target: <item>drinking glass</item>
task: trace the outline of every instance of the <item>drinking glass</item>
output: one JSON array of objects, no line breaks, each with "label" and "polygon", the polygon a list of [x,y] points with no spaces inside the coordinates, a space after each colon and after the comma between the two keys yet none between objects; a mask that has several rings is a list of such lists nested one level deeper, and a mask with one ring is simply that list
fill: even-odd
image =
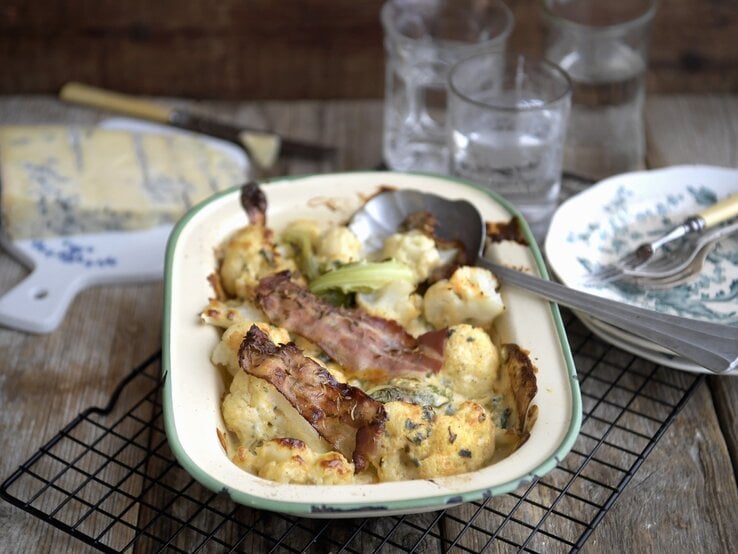
[{"label": "drinking glass", "polygon": [[545,57],[565,70],[573,81],[572,107],[565,149],[564,169],[573,173],[596,180],[615,174],[642,168],[645,156],[645,138],[643,112],[650,25],[656,10],[656,0],[541,0],[541,7],[546,26]]},{"label": "drinking glass", "polygon": [[563,148],[571,97],[571,84],[567,75],[557,66],[545,60],[518,55],[491,52],[478,54],[461,61],[451,69],[448,80],[448,112],[447,133],[450,150],[450,174],[468,179],[502,195],[518,207],[526,218],[538,238],[542,237],[558,202],[561,180]]},{"label": "drinking glass", "polygon": [[383,152],[385,163],[390,169],[448,173],[448,150],[445,139],[446,93],[445,85],[448,68],[455,62],[479,50],[503,50],[513,25],[512,13],[503,2],[496,0],[396,0],[385,3],[381,11],[381,19],[385,33],[386,65]]}]

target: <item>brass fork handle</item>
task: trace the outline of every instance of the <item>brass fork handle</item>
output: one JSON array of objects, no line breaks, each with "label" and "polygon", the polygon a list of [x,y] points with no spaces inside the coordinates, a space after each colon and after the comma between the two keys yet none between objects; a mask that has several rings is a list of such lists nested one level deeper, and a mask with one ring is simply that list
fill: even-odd
[{"label": "brass fork handle", "polygon": [[697,215],[704,223],[704,227],[708,228],[728,220],[738,215],[738,194],[734,194],[700,211]]}]

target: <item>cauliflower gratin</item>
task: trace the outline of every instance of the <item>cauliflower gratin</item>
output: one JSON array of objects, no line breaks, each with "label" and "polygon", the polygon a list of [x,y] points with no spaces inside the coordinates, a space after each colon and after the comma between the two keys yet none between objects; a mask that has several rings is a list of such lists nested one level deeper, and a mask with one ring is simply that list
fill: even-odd
[{"label": "cauliflower gratin", "polygon": [[245,185],[241,199],[250,222],[216,249],[217,269],[210,278],[214,294],[200,314],[204,323],[216,327],[222,335],[210,358],[227,381],[221,410],[226,429],[218,431],[223,446],[234,463],[249,473],[277,482],[321,485],[383,482],[448,476],[477,470],[510,454],[526,439],[537,410],[530,404],[536,392],[535,370],[525,350],[514,344],[499,345],[493,322],[505,310],[496,277],[486,269],[467,266],[461,244],[435,238],[431,214],[414,214],[377,252],[366,252],[348,227],[312,220],[294,220],[278,232],[267,227],[265,197],[256,184]]}]

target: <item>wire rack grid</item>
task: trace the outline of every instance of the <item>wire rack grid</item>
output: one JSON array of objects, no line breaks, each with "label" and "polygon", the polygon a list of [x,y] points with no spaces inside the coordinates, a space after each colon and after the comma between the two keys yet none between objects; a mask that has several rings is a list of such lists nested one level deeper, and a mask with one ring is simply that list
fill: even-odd
[{"label": "wire rack grid", "polygon": [[81,413],[2,483],[0,494],[7,501],[101,551],[250,552],[509,552],[567,552],[579,550],[704,377],[657,366],[600,341],[566,311],[566,325],[579,374],[583,398],[583,427],[572,451],[551,473],[510,494],[431,513],[377,518],[338,520],[315,520],[250,509],[233,503],[227,496],[209,491],[189,476],[177,463],[167,445],[162,418],[159,353],[153,355],[128,374],[105,407],[92,407]]}]

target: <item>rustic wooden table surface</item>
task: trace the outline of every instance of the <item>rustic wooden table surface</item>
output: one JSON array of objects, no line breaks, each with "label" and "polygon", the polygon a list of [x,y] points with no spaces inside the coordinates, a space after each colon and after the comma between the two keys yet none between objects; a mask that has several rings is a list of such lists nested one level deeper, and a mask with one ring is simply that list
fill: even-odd
[{"label": "rustic wooden table surface", "polygon": [[[129,370],[159,348],[163,289],[160,283],[131,286],[108,286],[85,290],[75,300],[62,325],[52,334],[36,336],[0,328],[0,480],[6,477],[87,406],[105,404],[113,388]],[[738,466],[738,377],[709,377],[697,390],[585,544],[586,552],[738,552],[738,529],[735,518],[738,496],[736,477]],[[298,161],[284,162],[275,172],[296,174],[320,171],[375,168],[381,158],[380,139],[382,126],[381,103],[377,101],[203,103],[201,107],[217,115],[268,127],[298,137],[323,141],[341,147],[336,160],[319,164]],[[651,96],[647,103],[648,168],[695,162],[738,168],[738,96]],[[0,552],[78,552],[84,544],[6,502],[0,502]],[[110,114],[64,105],[49,97],[10,97],[0,97],[0,124],[58,122],[92,124]],[[6,291],[28,272],[3,252],[0,256],[0,292]],[[166,100],[172,104],[188,104],[180,101]]]}]

